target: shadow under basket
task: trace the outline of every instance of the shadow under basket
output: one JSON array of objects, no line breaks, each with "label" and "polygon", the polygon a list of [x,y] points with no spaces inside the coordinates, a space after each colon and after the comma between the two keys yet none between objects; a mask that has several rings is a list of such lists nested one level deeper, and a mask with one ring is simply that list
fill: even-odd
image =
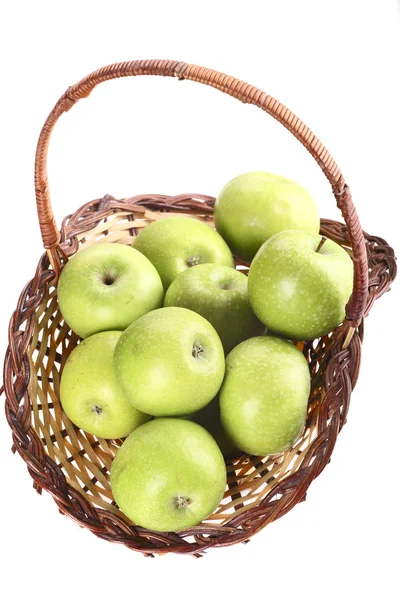
[{"label": "shadow under basket", "polygon": [[[219,547],[247,541],[255,533],[282,516],[305,498],[308,487],[329,462],[338,434],[345,423],[352,391],[356,383],[360,365],[363,321],[374,301],[388,289],[396,274],[394,252],[383,239],[362,232],[349,190],[338,167],[320,141],[295,115],[277,101],[255,87],[213,70],[174,61],[149,60],[116,64],[94,72],[66,91],[48,117],[39,138],[35,167],[35,182],[39,222],[46,251],[40,259],[35,275],[22,292],[9,326],[9,342],[4,365],[4,387],[6,416],[13,435],[13,451],[17,451],[25,462],[38,492],[45,490],[51,493],[61,512],[103,539],[120,543],[148,555],[170,552],[189,553],[199,556],[210,547]],[[146,195],[120,200],[108,196],[88,203],[64,219],[60,232],[56,227],[50,200],[47,173],[47,153],[50,136],[57,119],[80,99],[86,97],[96,85],[108,79],[145,74],[168,76],[197,81],[216,88],[246,103],[254,104],[274,117],[295,135],[317,161],[330,183],[345,223],[321,219],[321,233],[343,246],[354,260],[354,290],[346,308],[346,321],[331,333],[312,342],[297,343],[308,361],[312,378],[312,388],[305,431],[293,447],[280,455],[261,457],[244,455],[226,461],[228,483],[224,497],[214,514],[197,526],[179,533],[156,533],[137,526],[121,513],[113,500],[109,479],[111,462],[123,440],[104,440],[88,434],[74,426],[65,415],[59,401],[60,376],[67,357],[80,340],[64,322],[58,307],[56,289],[59,274],[67,259],[80,249],[96,243],[118,243],[130,245],[139,231],[149,223],[175,213],[199,219],[213,226],[214,197],[186,194],[180,196]],[[236,266],[246,273],[249,266],[237,260]]]}]

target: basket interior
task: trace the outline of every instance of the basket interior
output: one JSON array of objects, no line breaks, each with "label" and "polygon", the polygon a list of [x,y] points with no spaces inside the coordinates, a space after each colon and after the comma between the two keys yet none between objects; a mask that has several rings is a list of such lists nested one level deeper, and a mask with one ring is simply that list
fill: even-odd
[{"label": "basket interior", "polygon": [[[69,486],[84,496],[93,508],[107,510],[132,526],[128,518],[121,513],[113,500],[109,480],[109,473],[112,460],[123,440],[105,440],[86,433],[74,426],[65,415],[59,402],[59,384],[63,366],[73,348],[79,343],[79,339],[64,322],[58,307],[55,286],[50,285],[34,316],[35,321],[30,345],[27,352],[30,361],[31,373],[29,384],[29,395],[31,403],[31,425],[42,441],[46,453],[62,470]],[[322,338],[306,344],[297,344],[308,360],[312,377],[312,390],[310,398],[307,423],[304,433],[293,447],[280,455],[261,457],[244,455],[227,461],[228,484],[224,497],[216,511],[204,523],[195,528],[197,533],[231,529],[232,519],[251,509],[256,509],[264,499],[273,504],[280,496],[279,490],[274,492],[278,483],[296,473],[306,457],[311,445],[317,436],[319,409],[324,396],[324,390],[321,369],[334,336],[330,334]],[[96,243],[118,243],[130,245],[138,231],[153,220],[170,216],[171,213],[145,211],[135,215],[130,211],[118,211],[97,222],[95,227],[76,236],[80,249]],[[188,215],[205,220],[212,226],[210,216]],[[239,262],[235,267],[246,272],[249,267]]]}]

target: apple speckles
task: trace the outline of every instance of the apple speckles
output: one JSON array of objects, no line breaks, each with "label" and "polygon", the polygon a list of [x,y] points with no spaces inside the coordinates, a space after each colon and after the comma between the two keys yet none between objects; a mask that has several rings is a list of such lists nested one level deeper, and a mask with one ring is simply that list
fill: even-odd
[{"label": "apple speckles", "polygon": [[125,245],[115,243],[113,244],[95,244],[76,253],[62,269],[57,291],[60,310],[66,322],[80,337],[85,338],[100,331],[115,330],[123,330],[137,318],[148,311],[161,306],[164,294],[161,280],[155,268],[143,254]]},{"label": "apple speckles", "polygon": [[[196,219],[185,217],[169,217],[150,224],[141,231],[134,241],[134,247],[147,256],[160,274],[165,290],[167,290],[171,283],[180,273],[201,263],[211,263],[225,265],[230,267],[234,266],[232,255],[225,241],[216,231],[206,224]],[[174,253],[170,252],[170,248],[174,248]]]},{"label": "apple speckles", "polygon": [[[225,366],[222,345],[213,327],[202,317],[194,312],[181,307],[166,307],[144,315],[127,329],[122,335],[115,352],[116,375],[122,388],[132,404],[141,410],[157,416],[177,416],[191,413],[202,408],[216,395],[223,378]],[[130,351],[126,353],[126,343]]]},{"label": "apple speckles", "polygon": [[200,522],[215,510],[224,494],[226,483],[226,470],[223,457],[213,437],[200,425],[184,419],[160,419],[151,421],[137,430],[125,440],[115,457],[111,467],[110,478],[111,487],[114,497],[120,508],[134,523],[155,531],[180,531]]},{"label": "apple speckles", "polygon": [[270,336],[253,338],[243,342],[228,355],[226,374],[220,393],[221,420],[228,434],[237,447],[250,454],[261,455],[278,453],[286,449],[293,443],[304,427],[310,388],[310,375],[307,362],[304,356],[291,342]]},{"label": "apple speckles", "polygon": [[228,354],[232,348],[245,339],[264,332],[265,328],[254,315],[249,302],[246,275],[227,266],[211,264],[205,264],[193,267],[180,274],[171,284],[167,291],[164,301],[164,306],[180,306],[194,311],[206,318],[213,326],[217,332],[223,344],[225,353]]},{"label": "apple speckles", "polygon": [[245,421],[253,421],[257,416],[259,408],[259,402],[254,398],[249,398],[243,403],[242,410],[242,415]]},{"label": "apple speckles", "polygon": [[314,251],[321,239],[320,235],[299,231],[280,232],[266,242],[251,265],[249,273],[249,292],[250,302],[255,313],[269,329],[290,338],[305,340],[313,339],[329,332],[343,321],[346,304],[351,293],[353,268],[351,260],[345,251],[331,240],[327,239],[319,254]]},{"label": "apple speckles", "polygon": [[251,172],[240,175],[227,183],[217,198],[215,206],[214,215],[217,230],[223,235],[236,255],[245,260],[250,262],[263,243],[279,231],[295,229],[300,229],[318,232],[319,228],[319,219],[317,209],[312,197],[301,185],[282,177],[269,173]]},{"label": "apple speckles", "polygon": [[111,331],[98,333],[83,340],[72,352],[65,365],[61,376],[60,391],[60,400],[65,413],[74,424],[87,432],[102,438],[110,439],[124,437],[150,418],[130,405],[117,382],[113,362],[113,355],[115,347],[122,333],[118,331]]}]

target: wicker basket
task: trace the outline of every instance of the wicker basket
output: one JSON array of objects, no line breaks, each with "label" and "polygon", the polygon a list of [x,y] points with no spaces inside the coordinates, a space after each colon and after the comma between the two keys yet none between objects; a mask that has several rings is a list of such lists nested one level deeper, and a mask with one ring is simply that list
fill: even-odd
[{"label": "wicker basket", "polygon": [[[5,356],[4,385],[6,416],[12,430],[13,446],[25,462],[38,492],[45,490],[52,495],[61,512],[103,539],[120,543],[148,555],[169,552],[200,554],[207,548],[247,541],[252,535],[305,499],[308,487],[329,462],[338,434],[346,420],[351,394],[358,376],[363,332],[363,320],[375,300],[388,289],[396,273],[394,253],[384,240],[363,233],[348,188],[340,171],[324,146],[298,118],[276,100],[251,85],[209,69],[174,61],[150,60],[117,64],[98,70],[67,90],[56,104],[45,123],[38,142],[35,166],[35,184],[38,214],[45,252],[40,259],[34,277],[23,289],[9,325],[9,346]],[[330,182],[338,206],[342,212],[345,224],[321,219],[321,232],[345,247],[354,259],[354,288],[346,309],[346,319],[343,325],[321,339],[299,345],[308,360],[312,377],[312,385],[306,430],[294,447],[280,455],[269,457],[243,456],[227,461],[228,484],[224,499],[213,515],[200,525],[180,533],[155,533],[134,525],[119,510],[112,498],[109,480],[110,464],[122,440],[104,440],[85,433],[71,424],[61,409],[59,398],[60,375],[68,355],[79,341],[64,322],[57,305],[56,284],[63,265],[78,249],[97,243],[112,242],[130,245],[138,231],[152,221],[175,212],[206,221],[211,227],[214,198],[202,195],[183,194],[175,197],[147,195],[118,200],[110,196],[89,202],[64,220],[59,233],[53,217],[47,178],[47,155],[50,136],[59,117],[100,83],[109,79],[138,75],[157,75],[192,80],[214,87],[244,102],[256,105],[283,124],[313,156]]]}]

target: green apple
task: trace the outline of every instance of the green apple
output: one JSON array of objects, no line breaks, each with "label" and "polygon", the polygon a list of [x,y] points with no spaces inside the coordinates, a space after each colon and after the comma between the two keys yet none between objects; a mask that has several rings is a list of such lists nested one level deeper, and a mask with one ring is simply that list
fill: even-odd
[{"label": "green apple", "polygon": [[236,456],[241,454],[241,451],[237,449],[223,428],[221,422],[219,402],[219,398],[215,397],[211,402],[198,412],[188,415],[183,418],[196,422],[207,430],[213,437],[217,443],[224,457]]},{"label": "green apple", "polygon": [[232,348],[245,339],[265,333],[265,327],[255,316],[250,306],[247,289],[247,276],[240,272],[226,266],[211,264],[201,264],[183,272],[170,284],[164,299],[164,306],[180,306],[194,311],[206,318],[213,326],[217,332],[222,342],[226,355],[230,352]]},{"label": "green apple", "polygon": [[159,276],[155,268],[144,255],[130,247],[115,243],[111,244],[105,243],[91,246],[80,251],[71,258],[62,270],[57,291],[60,310],[68,326],[80,336],[84,338],[100,331],[113,330],[123,330],[135,320],[144,314],[161,306],[163,301],[163,287]]},{"label": "green apple", "polygon": [[278,454],[291,447],[304,430],[310,389],[310,374],[307,361],[302,353],[289,341],[270,336],[252,338],[241,343],[226,358],[226,375],[220,391],[220,404],[222,425],[233,442],[246,453],[257,456]]},{"label": "green apple", "polygon": [[243,260],[250,262],[262,244],[273,235],[283,230],[303,230],[318,233],[320,224],[317,208],[311,195],[299,184],[281,176],[262,172],[250,172],[238,176],[233,179],[223,188],[216,201],[214,213],[216,229],[226,241],[235,255]]},{"label": "green apple", "polygon": [[111,439],[126,437],[136,428],[150,419],[150,416],[139,411],[130,404],[117,383],[113,361],[115,347],[121,335],[121,331],[108,331],[95,334],[82,341],[78,346],[74,348],[67,360],[62,373],[60,387],[60,398],[63,409],[70,420],[77,426],[86,432],[102,438]]},{"label": "green apple", "polygon": [[207,263],[212,263],[234,267],[232,255],[226,243],[214,229],[205,223],[193,218],[183,217],[169,217],[153,222],[143,229],[135,239],[133,245],[149,259],[156,268],[162,280],[165,291],[178,274],[183,271],[198,264]]},{"label": "green apple", "polygon": [[321,336],[331,331],[342,322],[345,316],[345,307],[352,290],[353,274],[353,263],[346,251],[336,243],[317,234],[298,231],[286,231],[275,235],[262,246],[251,264],[248,280],[250,303],[256,315],[270,330],[290,339],[311,340]]},{"label": "green apple", "polygon": [[226,487],[226,469],[223,457],[216,443],[210,434],[198,424],[182,419],[155,419],[140,427],[127,438],[117,452],[111,467],[110,478],[112,492],[120,509],[136,524],[154,531],[181,531],[196,525],[204,520],[215,510],[222,498]]},{"label": "green apple", "polygon": [[206,319],[192,311],[179,307],[166,307],[148,313],[133,323],[122,335],[116,347],[114,357],[117,378],[124,392],[132,405],[142,411],[155,416],[176,416],[185,415],[201,409],[212,400],[217,393],[222,382],[225,368],[223,347],[215,330]]}]

